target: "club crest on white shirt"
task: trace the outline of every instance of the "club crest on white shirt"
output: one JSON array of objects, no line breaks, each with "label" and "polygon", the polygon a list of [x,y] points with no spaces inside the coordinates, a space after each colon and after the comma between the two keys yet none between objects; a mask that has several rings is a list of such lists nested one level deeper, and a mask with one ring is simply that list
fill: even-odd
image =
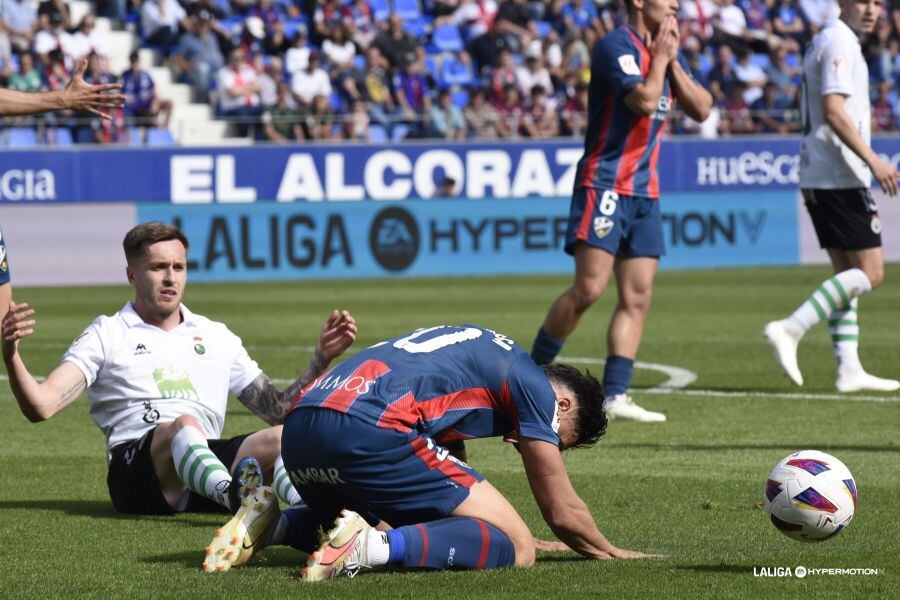
[{"label": "club crest on white shirt", "polygon": [[623,72],[628,75],[633,75],[640,76],[641,74],[640,68],[635,59],[634,55],[630,54],[626,54],[618,57],[619,64]]}]

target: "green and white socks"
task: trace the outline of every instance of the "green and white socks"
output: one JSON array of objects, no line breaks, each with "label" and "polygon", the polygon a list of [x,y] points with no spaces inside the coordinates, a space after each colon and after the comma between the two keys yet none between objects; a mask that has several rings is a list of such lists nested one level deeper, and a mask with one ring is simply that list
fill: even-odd
[{"label": "green and white socks", "polygon": [[194,492],[210,499],[230,510],[228,493],[232,478],[228,469],[210,449],[204,433],[193,427],[184,427],[173,438],[171,450],[173,459],[177,474],[189,489]]},{"label": "green and white socks", "polygon": [[[850,308],[855,309],[854,300],[872,289],[870,281],[864,272],[856,267],[836,274],[821,284],[813,293],[785,322],[790,331],[799,339],[813,326],[824,320],[829,320],[836,315],[845,315]],[[858,342],[858,325],[854,334],[846,335],[856,335]],[[850,320],[842,318],[836,320]]]},{"label": "green and white socks", "polygon": [[858,314],[858,298],[853,298],[846,309],[833,312],[829,318],[829,325],[838,374],[864,371],[858,356],[859,335]]},{"label": "green and white socks", "polygon": [[279,500],[288,506],[296,506],[302,503],[302,499],[294,487],[285,468],[282,457],[279,455],[276,459],[274,465],[273,482],[272,486]]}]

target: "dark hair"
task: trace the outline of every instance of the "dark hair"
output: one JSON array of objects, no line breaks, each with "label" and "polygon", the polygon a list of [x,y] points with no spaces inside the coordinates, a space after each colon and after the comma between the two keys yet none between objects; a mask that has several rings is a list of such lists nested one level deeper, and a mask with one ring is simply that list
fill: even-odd
[{"label": "dark hair", "polygon": [[592,446],[605,434],[608,422],[603,406],[605,396],[601,383],[589,372],[583,373],[575,367],[564,364],[555,363],[542,366],[545,374],[549,380],[569,389],[574,395],[577,402],[577,411],[575,415],[576,442],[569,448],[586,448]]},{"label": "dark hair", "polygon": [[145,253],[148,247],[156,243],[173,240],[181,241],[187,252],[189,245],[187,238],[177,227],[157,221],[152,221],[137,225],[128,232],[123,241],[123,247],[126,259],[129,265]]}]

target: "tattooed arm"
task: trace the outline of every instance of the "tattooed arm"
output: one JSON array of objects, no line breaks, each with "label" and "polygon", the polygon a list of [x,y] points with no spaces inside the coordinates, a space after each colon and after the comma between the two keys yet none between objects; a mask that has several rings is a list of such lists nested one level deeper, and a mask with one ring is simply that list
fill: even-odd
[{"label": "tattooed arm", "polygon": [[261,374],[238,395],[239,400],[268,424],[273,425],[281,423],[300,391],[323,373],[334,358],[338,357],[352,344],[356,337],[357,329],[355,321],[348,311],[334,310],[324,324],[321,330],[313,357],[301,376],[284,391],[280,391],[265,374]]},{"label": "tattooed arm", "polygon": [[32,422],[44,421],[52,417],[74,401],[86,387],[85,377],[75,363],[65,362],[58,367],[42,382],[38,383],[28,370],[18,352],[18,341],[32,334],[35,323],[33,309],[29,309],[27,304],[17,304],[10,302],[9,311],[2,321],[2,353],[9,378],[10,386],[22,413]]}]

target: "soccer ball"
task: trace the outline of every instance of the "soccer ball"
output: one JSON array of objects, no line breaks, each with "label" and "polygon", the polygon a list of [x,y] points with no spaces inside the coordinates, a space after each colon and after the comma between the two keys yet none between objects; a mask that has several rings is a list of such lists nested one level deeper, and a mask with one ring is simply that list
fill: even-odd
[{"label": "soccer ball", "polygon": [[810,542],[824,541],[840,533],[853,517],[857,503],[857,489],[854,479],[845,465],[833,456],[815,450],[806,450],[789,455],[777,464],[769,476],[765,488],[765,508],[772,522],[779,531],[793,539]]}]

